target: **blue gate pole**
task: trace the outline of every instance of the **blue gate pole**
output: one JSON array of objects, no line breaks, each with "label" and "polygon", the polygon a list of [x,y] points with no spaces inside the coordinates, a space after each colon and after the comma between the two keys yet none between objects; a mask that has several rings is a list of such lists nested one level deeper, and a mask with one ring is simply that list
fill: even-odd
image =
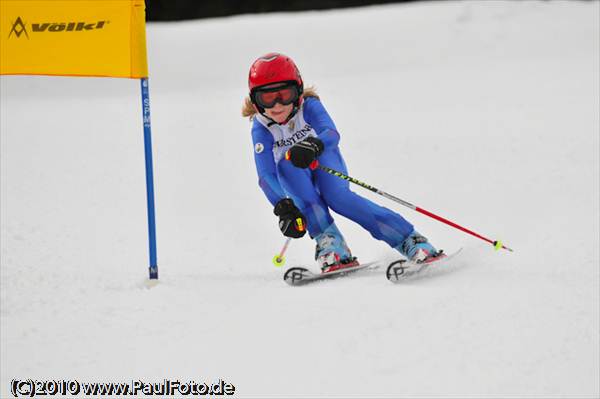
[{"label": "blue gate pole", "polygon": [[144,135],[145,159],[147,197],[148,224],[149,242],[149,260],[150,258],[149,275],[149,279],[158,279],[158,270],[156,250],[156,237],[155,214],[154,196],[153,173],[152,151],[151,132],[150,106],[149,91],[149,85],[148,78],[141,78],[141,89],[143,117]]}]

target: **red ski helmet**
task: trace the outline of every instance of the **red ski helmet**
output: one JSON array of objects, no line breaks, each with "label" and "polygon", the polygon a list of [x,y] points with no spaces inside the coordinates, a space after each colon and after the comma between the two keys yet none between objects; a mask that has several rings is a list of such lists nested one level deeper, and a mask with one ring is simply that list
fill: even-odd
[{"label": "red ski helmet", "polygon": [[302,102],[303,86],[303,82],[299,71],[293,60],[288,56],[278,53],[269,53],[260,57],[251,65],[249,73],[248,82],[250,93],[250,98],[255,107],[259,110],[260,114],[265,112],[257,103],[255,97],[255,93],[262,88],[277,83],[283,83],[295,85],[298,92],[298,98],[294,103],[296,110]]}]

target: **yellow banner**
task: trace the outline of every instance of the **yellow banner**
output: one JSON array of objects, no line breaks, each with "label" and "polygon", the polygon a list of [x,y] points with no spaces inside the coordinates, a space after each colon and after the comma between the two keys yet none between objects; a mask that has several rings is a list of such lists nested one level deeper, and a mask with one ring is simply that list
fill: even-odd
[{"label": "yellow banner", "polygon": [[0,75],[9,74],[83,76],[139,78],[148,77],[146,50],[145,27],[145,7],[144,0],[0,0]]}]

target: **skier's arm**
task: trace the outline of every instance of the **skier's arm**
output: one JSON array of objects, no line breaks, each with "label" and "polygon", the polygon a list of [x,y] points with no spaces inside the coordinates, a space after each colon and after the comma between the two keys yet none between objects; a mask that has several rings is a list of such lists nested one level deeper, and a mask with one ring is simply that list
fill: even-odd
[{"label": "skier's arm", "polygon": [[338,146],[340,140],[340,136],[334,123],[320,100],[314,97],[307,97],[304,102],[304,117],[306,122],[311,125],[316,132],[319,139],[323,142],[325,150],[334,148]]},{"label": "skier's arm", "polygon": [[252,136],[254,147],[254,153],[255,163],[259,180],[259,185],[272,205],[275,206],[281,199],[285,198],[284,192],[279,182],[276,171],[276,166],[272,150],[273,146],[273,138],[266,128],[255,120],[252,130]]}]

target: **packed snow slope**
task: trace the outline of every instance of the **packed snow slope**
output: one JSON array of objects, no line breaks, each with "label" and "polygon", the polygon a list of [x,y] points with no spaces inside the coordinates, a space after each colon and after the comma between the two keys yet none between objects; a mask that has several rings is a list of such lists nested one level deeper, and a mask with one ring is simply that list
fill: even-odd
[{"label": "packed snow slope", "polygon": [[[30,77],[1,77],[1,397],[8,397],[12,378],[77,379],[84,381],[161,381],[164,377],[211,382],[219,377],[235,385],[239,397],[443,397],[599,397],[599,383],[599,198],[599,14],[599,2],[471,2],[416,3],[322,12],[246,16],[148,26],[160,284],[146,288],[148,262],[144,166],[139,82],[114,79]],[[391,285],[381,271],[297,288],[288,287],[270,260],[284,243],[271,208],[257,184],[249,122],[239,117],[250,63],[268,51],[281,51],[295,58],[307,84],[314,84],[343,137],[340,145],[352,176],[514,247],[510,254],[359,188],[353,190],[400,212],[437,246],[451,251],[464,246],[464,252],[455,263],[407,284]],[[363,260],[394,259],[394,251],[339,215],[336,219],[355,255]],[[313,264],[313,242],[307,237],[291,242],[286,265]]]}]

